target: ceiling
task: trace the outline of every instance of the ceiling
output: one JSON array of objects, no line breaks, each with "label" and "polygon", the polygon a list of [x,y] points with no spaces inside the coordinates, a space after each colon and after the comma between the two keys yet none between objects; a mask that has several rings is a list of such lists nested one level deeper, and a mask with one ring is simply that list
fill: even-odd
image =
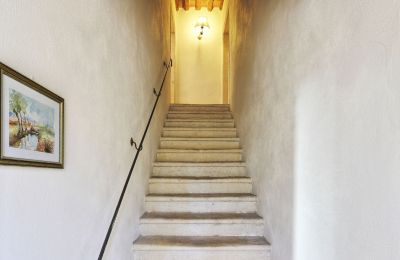
[{"label": "ceiling", "polygon": [[211,11],[215,8],[219,8],[221,10],[223,6],[224,0],[175,0],[176,4],[176,9],[178,10],[181,8],[185,10],[189,10],[189,8],[196,8],[194,9],[199,10],[203,7],[207,7],[208,10]]}]

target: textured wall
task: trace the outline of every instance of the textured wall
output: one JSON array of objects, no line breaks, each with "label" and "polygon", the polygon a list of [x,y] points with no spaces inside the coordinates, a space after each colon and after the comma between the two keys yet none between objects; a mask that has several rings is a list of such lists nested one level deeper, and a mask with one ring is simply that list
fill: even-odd
[{"label": "textured wall", "polygon": [[385,260],[400,259],[400,154],[400,33],[400,1],[346,1],[306,2],[291,6],[289,16],[294,16],[289,29],[293,37],[290,41],[294,47],[291,55],[296,65],[293,75],[297,92],[296,105],[296,224],[296,259],[314,260],[319,259],[333,260],[340,259],[346,260],[361,259]]},{"label": "textured wall", "polygon": [[272,260],[288,260],[292,258],[293,235],[293,200],[294,146],[293,142],[294,126],[294,109],[295,103],[293,91],[293,78],[285,76],[285,68],[287,60],[281,60],[281,56],[287,52],[285,45],[285,34],[276,27],[272,20],[274,13],[274,1],[247,1],[231,0],[229,13],[230,21],[231,61],[231,102],[245,155],[249,173],[253,179],[255,192],[258,196],[258,210],[265,220],[265,236],[273,245]]},{"label": "textured wall", "polygon": [[[222,13],[219,9],[215,9],[210,13],[205,7],[198,11],[193,9],[186,11],[180,9],[176,14],[176,34],[176,66],[177,72],[175,82],[175,103],[198,103],[213,104],[222,103],[222,72],[223,50],[223,17]],[[207,35],[201,40],[197,39],[197,33],[195,33],[194,27],[199,17],[207,17],[211,28]]]},{"label": "textured wall", "polygon": [[336,1],[261,1],[244,1],[232,0],[230,9],[231,22],[233,70],[233,105],[249,166],[249,171],[255,179],[255,188],[260,198],[259,208],[267,223],[266,235],[273,243],[273,260],[349,260],[362,259],[385,260],[400,259],[400,174],[400,122],[399,118],[400,104],[400,33],[400,2],[391,0],[375,1],[340,0]]},{"label": "textured wall", "polygon": [[[154,86],[158,88],[163,71],[162,60],[170,54],[162,50],[169,50],[169,1],[123,0],[114,1],[102,0],[81,1],[23,0],[8,1],[0,0],[0,60],[20,72],[65,98],[65,149],[65,170],[59,170],[0,166],[0,260],[45,260],[62,259],[69,260],[96,259],[121,189],[134,155],[135,150],[128,145],[130,136],[139,141],[155,98],[151,91]],[[132,242],[138,234],[138,220],[143,210],[144,198],[155,150],[159,139],[161,125],[167,105],[166,100],[162,99],[127,193],[105,259],[130,259]]]}]

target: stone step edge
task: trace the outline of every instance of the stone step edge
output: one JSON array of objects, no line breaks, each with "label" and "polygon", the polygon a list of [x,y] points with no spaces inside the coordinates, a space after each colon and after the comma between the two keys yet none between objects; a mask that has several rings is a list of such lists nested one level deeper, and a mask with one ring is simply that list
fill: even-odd
[{"label": "stone step edge", "polygon": [[240,138],[236,137],[162,137],[161,136],[160,141],[217,141],[222,142],[220,141],[227,142],[239,142],[240,140]]},{"label": "stone step edge", "polygon": [[251,183],[251,178],[249,177],[191,177],[181,176],[177,177],[177,176],[172,177],[158,176],[152,176],[149,180],[149,184],[164,183],[174,183],[178,184],[191,183],[242,183],[247,184]]},{"label": "stone step edge", "polygon": [[[233,115],[229,112],[189,112],[179,111],[175,111],[173,112],[168,112],[166,119],[197,119],[201,118],[210,119],[229,119],[234,120],[234,119]],[[178,115],[183,116],[185,117],[173,117],[176,116],[180,116]]]},{"label": "stone step edge", "polygon": [[169,119],[214,119],[234,119],[232,115],[233,114],[227,113],[219,113],[221,114],[213,113],[168,113],[166,118]]},{"label": "stone step edge", "polygon": [[251,224],[263,224],[264,222],[262,217],[255,212],[249,213],[172,213],[150,212],[145,212],[140,219],[140,224],[170,223],[177,224],[209,224],[218,223],[222,224],[227,223],[238,224],[242,224],[246,223]]},{"label": "stone step edge", "polygon": [[172,113],[176,112],[181,113],[231,113],[233,112],[229,109],[231,108],[223,107],[173,107],[168,110],[168,113]]},{"label": "stone step edge", "polygon": [[186,194],[188,193],[180,194],[159,194],[153,193],[155,194],[150,194],[146,195],[145,200],[147,202],[180,202],[178,201],[187,202],[206,202],[210,201],[221,202],[256,202],[256,196],[250,193],[246,194],[237,194],[233,193],[229,194],[201,194],[203,193],[195,194]]},{"label": "stone step edge", "polygon": [[235,149],[237,148],[229,149],[182,149],[177,149],[173,148],[173,149],[162,148],[157,150],[157,153],[192,153],[196,154],[207,153],[241,153],[243,152],[242,149]]},{"label": "stone step edge", "polygon": [[216,110],[198,109],[189,109],[187,110],[168,110],[168,113],[171,114],[232,114],[232,112],[228,110],[220,110],[214,109]]},{"label": "stone step edge", "polygon": [[155,161],[157,162],[153,162],[153,167],[245,167],[248,165],[244,162],[207,162],[203,163],[199,162],[159,162]]},{"label": "stone step edge", "polygon": [[[233,122],[232,125],[234,126],[225,126],[211,125],[213,126],[206,125],[208,126],[194,125],[196,126],[190,125],[191,124],[199,124],[198,122],[168,122],[164,124],[163,128],[182,128],[191,129],[195,128],[202,129],[209,128],[222,129],[231,128],[235,128]],[[176,126],[166,125],[169,123],[169,124],[174,123],[185,124],[189,124],[184,126],[174,125]],[[220,123],[212,122],[207,122],[207,124],[218,124]],[[224,124],[223,122],[222,124]],[[229,124],[231,124],[230,122]]]},{"label": "stone step edge", "polygon": [[236,121],[232,118],[233,119],[215,119],[209,118],[211,119],[203,118],[198,118],[188,119],[183,118],[175,119],[168,118],[163,122],[204,122],[221,123],[233,123]]},{"label": "stone step edge", "polygon": [[227,107],[231,106],[228,104],[212,103],[203,104],[203,103],[196,104],[188,103],[171,103],[170,106],[229,106]]},{"label": "stone step edge", "polygon": [[182,127],[183,128],[177,127],[163,127],[163,130],[170,131],[235,131],[238,129],[230,127],[222,128],[200,128],[196,127],[192,128]]},{"label": "stone step edge", "polygon": [[248,237],[214,236],[210,237],[198,236],[189,237],[185,236],[140,236],[133,242],[133,250],[163,250],[167,251],[186,250],[205,250],[209,251],[213,250],[217,251],[222,250],[236,251],[249,250],[269,250],[271,247],[267,240],[263,237],[258,236]]}]

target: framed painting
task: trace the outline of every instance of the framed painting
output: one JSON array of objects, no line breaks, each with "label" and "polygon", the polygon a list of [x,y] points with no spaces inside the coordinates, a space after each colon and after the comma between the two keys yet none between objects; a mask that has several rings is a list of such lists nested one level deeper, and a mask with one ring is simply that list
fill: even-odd
[{"label": "framed painting", "polygon": [[26,166],[57,168],[63,168],[64,164],[64,99],[10,68],[0,62],[0,164]]}]

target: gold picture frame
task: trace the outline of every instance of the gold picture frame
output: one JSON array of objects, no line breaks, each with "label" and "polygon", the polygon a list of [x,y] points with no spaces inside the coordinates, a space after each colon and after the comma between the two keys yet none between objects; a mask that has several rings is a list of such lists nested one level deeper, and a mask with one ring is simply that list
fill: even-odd
[{"label": "gold picture frame", "polygon": [[64,99],[0,62],[0,164],[5,165],[28,166],[54,168],[64,168]]}]

